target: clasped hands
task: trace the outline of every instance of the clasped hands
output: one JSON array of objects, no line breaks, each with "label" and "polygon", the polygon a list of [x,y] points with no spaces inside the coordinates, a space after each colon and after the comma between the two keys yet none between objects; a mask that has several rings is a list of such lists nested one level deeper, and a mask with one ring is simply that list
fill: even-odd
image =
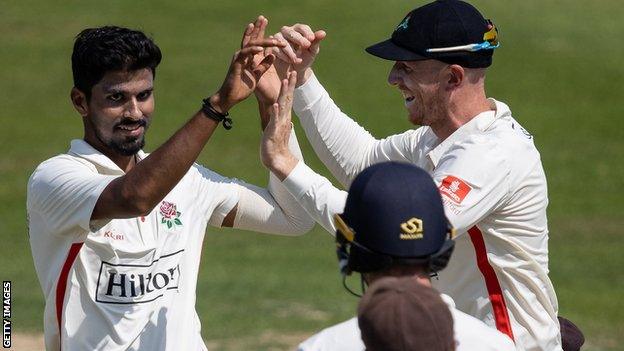
[{"label": "clasped hands", "polygon": [[220,113],[225,113],[236,104],[246,99],[253,92],[257,99],[264,131],[261,146],[261,161],[282,181],[299,161],[293,156],[288,147],[292,125],[291,120],[291,112],[295,87],[305,83],[312,73],[311,66],[319,50],[320,41],[325,38],[325,31],[313,32],[309,26],[302,24],[282,27],[279,32],[265,38],[265,31],[269,21],[265,17],[259,16],[254,23],[249,23],[245,28],[240,49],[235,53],[224,81],[218,92],[209,98],[211,103]]}]

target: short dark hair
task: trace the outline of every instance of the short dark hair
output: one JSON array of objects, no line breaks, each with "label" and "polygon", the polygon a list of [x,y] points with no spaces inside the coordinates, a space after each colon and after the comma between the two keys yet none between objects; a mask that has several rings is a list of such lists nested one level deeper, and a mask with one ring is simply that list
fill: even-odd
[{"label": "short dark hair", "polygon": [[105,27],[83,29],[76,37],[72,55],[72,67],[74,86],[90,97],[92,87],[98,83],[108,71],[132,71],[145,68],[150,68],[155,78],[156,69],[162,58],[161,51],[151,38],[147,37],[143,32],[115,26],[103,26]]}]

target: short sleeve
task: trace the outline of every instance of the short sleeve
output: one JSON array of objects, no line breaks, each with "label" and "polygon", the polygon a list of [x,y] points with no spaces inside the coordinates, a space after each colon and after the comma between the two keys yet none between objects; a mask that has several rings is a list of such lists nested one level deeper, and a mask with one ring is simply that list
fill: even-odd
[{"label": "short sleeve", "polygon": [[192,174],[195,178],[194,183],[197,191],[198,203],[205,212],[210,224],[214,226],[220,227],[224,219],[235,206],[238,202],[240,197],[240,181],[234,178],[228,178],[221,175],[200,165],[196,164],[191,169]]},{"label": "short sleeve", "polygon": [[505,201],[509,194],[509,168],[504,155],[493,141],[484,141],[479,137],[475,137],[452,146],[440,160],[433,174],[434,181],[438,185],[444,205],[446,215],[459,234],[463,233],[494,211]]},{"label": "short sleeve", "polygon": [[97,228],[91,228],[91,216],[99,197],[108,184],[118,176],[104,175],[98,174],[95,169],[66,155],[61,155],[42,163],[35,171],[29,180],[27,191],[27,207],[29,212],[37,212],[44,222],[47,232],[62,234],[74,231],[78,227],[88,232],[97,230]]}]

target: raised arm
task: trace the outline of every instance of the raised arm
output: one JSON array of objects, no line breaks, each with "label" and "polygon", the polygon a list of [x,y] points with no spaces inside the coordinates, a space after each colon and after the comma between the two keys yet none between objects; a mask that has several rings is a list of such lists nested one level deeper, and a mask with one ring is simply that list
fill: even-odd
[{"label": "raised arm", "polygon": [[256,96],[260,102],[269,101],[277,95],[279,83],[277,77],[284,79],[286,69],[283,66],[288,66],[298,72],[297,88],[294,93],[294,111],[298,115],[307,137],[319,157],[335,177],[346,187],[359,172],[371,164],[392,160],[413,162],[415,157],[412,153],[415,132],[411,131],[384,139],[378,140],[352,119],[341,111],[315,77],[311,67],[319,51],[319,45],[326,35],[324,31],[313,32],[309,26],[302,24],[284,27],[273,36],[286,46],[270,49],[277,57],[274,70],[270,69],[259,82]]},{"label": "raised arm", "polygon": [[[215,120],[207,117],[201,109],[179,130],[171,138],[142,161],[138,163],[124,175],[110,182],[99,197],[92,214],[91,219],[129,218],[148,214],[173,188],[187,172],[211,136],[218,124]],[[234,105],[249,96],[255,87],[256,82],[272,63],[274,56],[270,55],[266,56],[259,62],[254,62],[254,56],[263,52],[264,48],[282,44],[274,39],[264,39],[260,34],[260,24],[265,20],[260,16],[255,24],[249,24],[245,30],[240,51],[235,54],[224,82],[219,91],[209,98],[210,104],[219,113],[226,113]]]},{"label": "raised arm", "polygon": [[315,173],[294,156],[288,143],[292,144],[291,131],[292,126],[291,119],[291,105],[297,72],[291,72],[288,80],[282,81],[280,94],[276,104],[272,105],[269,113],[270,119],[264,131],[261,154],[263,164],[283,182],[281,184],[290,194],[307,212],[311,217],[333,235],[335,229],[333,222],[333,214],[342,212],[346,199],[346,192],[337,189],[325,178]]},{"label": "raised arm", "polygon": [[377,139],[355,121],[340,110],[313,74],[305,84],[296,89],[294,95],[294,110],[309,141],[318,156],[330,171],[343,186],[348,187],[353,179],[364,169],[373,164],[386,161],[393,161],[416,162],[417,155],[413,153],[419,132],[412,130],[382,139]]},{"label": "raised arm", "polygon": [[[236,228],[274,234],[291,235],[301,235],[310,231],[314,225],[314,221],[300,203],[295,199],[276,175],[270,173],[267,189],[247,184],[240,184],[239,199],[236,210],[235,218],[226,218],[222,226],[232,226]],[[291,132],[288,148],[293,157],[302,162],[303,158],[293,130]]]}]

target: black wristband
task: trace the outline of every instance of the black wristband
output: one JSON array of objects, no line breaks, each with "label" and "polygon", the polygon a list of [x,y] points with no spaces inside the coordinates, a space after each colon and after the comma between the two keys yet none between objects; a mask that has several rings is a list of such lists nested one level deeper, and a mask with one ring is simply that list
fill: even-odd
[{"label": "black wristband", "polygon": [[223,127],[227,130],[231,130],[233,123],[232,119],[228,117],[229,113],[226,112],[225,114],[219,112],[210,104],[209,98],[205,98],[203,101],[202,107],[201,109],[205,116],[216,121],[216,122],[221,123],[222,121]]}]

